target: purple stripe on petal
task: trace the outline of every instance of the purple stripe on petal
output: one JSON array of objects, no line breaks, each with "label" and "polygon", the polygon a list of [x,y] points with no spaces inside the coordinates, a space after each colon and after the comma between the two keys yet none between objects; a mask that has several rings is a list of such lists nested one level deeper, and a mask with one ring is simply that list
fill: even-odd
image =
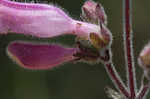
[{"label": "purple stripe on petal", "polygon": [[73,60],[76,57],[73,57],[73,54],[76,53],[77,49],[73,48],[65,48],[59,45],[40,44],[36,44],[25,42],[12,42],[14,43],[10,43],[7,50],[9,56],[13,59],[20,65],[25,68],[30,69],[46,69],[55,67],[65,62]]}]

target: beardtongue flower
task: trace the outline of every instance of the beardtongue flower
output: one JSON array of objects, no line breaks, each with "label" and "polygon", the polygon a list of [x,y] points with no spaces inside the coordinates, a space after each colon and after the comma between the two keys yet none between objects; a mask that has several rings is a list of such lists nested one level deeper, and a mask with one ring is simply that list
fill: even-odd
[{"label": "beardtongue flower", "polygon": [[[90,13],[93,15],[93,19],[90,19],[94,21],[95,14],[97,18],[96,20],[100,23],[98,24],[94,23],[89,23],[81,21],[75,20],[68,16],[64,11],[57,7],[52,5],[43,4],[27,3],[21,3],[12,1],[4,0],[0,0],[0,34],[7,34],[14,33],[19,34],[30,35],[41,38],[51,38],[57,36],[68,34],[76,35],[79,40],[77,41],[76,45],[79,45],[74,48],[66,48],[62,46],[58,45],[44,44],[37,44],[26,42],[21,42],[19,41],[10,43],[8,46],[7,51],[8,55],[20,65],[25,68],[32,69],[46,69],[55,67],[65,62],[77,60],[96,61],[100,59],[100,58],[104,60],[108,61],[109,59],[105,53],[107,54],[107,48],[105,51],[105,47],[109,46],[111,42],[111,34],[109,30],[107,29],[106,24],[106,16],[102,7],[98,4],[94,2],[93,2],[92,6],[86,6],[87,5],[85,2],[86,9],[86,10],[91,11],[92,7],[94,7],[94,14]],[[82,40],[87,43],[85,45],[82,42]],[[89,17],[87,13],[86,17]],[[87,44],[88,44],[88,46],[84,46]],[[91,2],[92,4],[92,1],[88,1]]]},{"label": "beardtongue flower", "polygon": [[99,30],[100,32],[100,28],[97,25],[79,21],[75,20],[71,18],[63,11],[59,8],[52,5],[42,4],[37,4],[21,3],[5,0],[0,0],[0,14],[1,12],[0,19],[0,34],[16,33],[21,34],[30,35],[42,38],[48,38],[65,34],[70,34],[75,35],[88,39],[90,33],[92,32],[98,34],[96,35],[100,35]]},{"label": "beardtongue flower", "polygon": [[79,50],[76,48],[64,48],[64,47],[59,45],[45,44],[38,44],[26,42],[15,41],[15,42],[10,43],[7,48],[7,52],[10,57],[11,58],[18,64],[23,67],[29,69],[46,69],[55,67],[65,62],[67,62],[75,59],[75,57],[73,55]]}]

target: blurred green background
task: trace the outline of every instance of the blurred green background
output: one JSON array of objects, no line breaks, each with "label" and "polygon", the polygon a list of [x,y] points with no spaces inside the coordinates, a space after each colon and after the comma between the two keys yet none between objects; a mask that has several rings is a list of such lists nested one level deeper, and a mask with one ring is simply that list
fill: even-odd
[{"label": "blurred green background", "polygon": [[[104,90],[107,86],[114,88],[112,82],[109,78],[102,64],[97,64],[91,65],[84,63],[78,63],[74,64],[70,63],[66,63],[57,68],[51,70],[39,71],[26,70],[21,68],[9,59],[6,53],[6,48],[8,44],[12,41],[17,40],[22,40],[42,42],[50,42],[48,43],[60,42],[61,44],[73,46],[72,45],[74,42],[74,36],[63,36],[55,38],[49,39],[43,39],[35,38],[28,36],[21,35],[17,35],[11,34],[13,35],[0,35],[0,99],[109,99],[106,94]],[[112,31],[113,37],[113,42],[112,46],[113,54],[113,60],[116,67],[125,83],[126,81],[124,55],[123,49],[122,26],[122,0],[96,0],[102,3],[108,16],[108,28]],[[134,43],[134,50],[136,66],[138,86],[140,83],[140,79],[142,74],[142,70],[138,67],[137,62],[137,57],[140,51],[144,46],[144,45],[148,43],[150,39],[150,32],[149,34],[150,28],[150,5],[149,7],[150,1],[148,0],[133,0],[133,21]],[[85,0],[48,0],[53,4],[60,6],[66,10],[70,16],[71,16],[75,19],[80,19],[79,16],[81,12],[81,7]],[[149,97],[148,99],[150,98],[150,94]]]}]

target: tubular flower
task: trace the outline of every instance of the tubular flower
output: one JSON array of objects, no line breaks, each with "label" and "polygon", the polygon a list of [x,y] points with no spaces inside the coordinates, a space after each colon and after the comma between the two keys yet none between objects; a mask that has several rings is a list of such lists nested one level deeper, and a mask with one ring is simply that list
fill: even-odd
[{"label": "tubular flower", "polygon": [[[7,50],[8,55],[18,64],[25,68],[32,69],[46,69],[55,67],[65,62],[82,60],[87,61],[98,61],[103,60],[108,61],[109,59],[106,54],[108,54],[107,48],[110,46],[112,37],[110,32],[106,25],[107,23],[107,18],[105,13],[103,7],[99,4],[90,0],[85,3],[82,8],[83,12],[82,13],[84,22],[82,21],[75,20],[68,16],[64,11],[57,7],[52,5],[45,4],[25,3],[21,3],[12,1],[4,0],[0,0],[0,34],[6,34],[13,33],[18,34],[31,35],[40,38],[51,38],[53,37],[67,34],[76,35],[76,40],[74,48],[66,48],[61,45],[49,44],[41,44],[18,41],[13,42],[8,45]],[[90,17],[90,22],[89,20]]]},{"label": "tubular flower", "polygon": [[97,25],[84,22],[82,22],[74,20],[70,17],[63,11],[59,8],[56,7],[52,5],[42,4],[37,4],[21,3],[10,1],[4,0],[0,0],[0,14],[1,12],[0,19],[0,32],[1,34],[14,33],[19,33],[27,35],[31,35],[42,38],[47,38],[61,35],[66,34],[71,34],[79,36],[88,37],[88,35],[92,32],[96,33],[99,35],[100,28]]}]

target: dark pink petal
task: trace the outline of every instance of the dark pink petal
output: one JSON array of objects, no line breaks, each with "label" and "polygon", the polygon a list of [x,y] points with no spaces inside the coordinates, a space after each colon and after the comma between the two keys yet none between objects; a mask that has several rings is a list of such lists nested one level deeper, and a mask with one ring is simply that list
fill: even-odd
[{"label": "dark pink petal", "polygon": [[7,51],[9,56],[14,60],[21,66],[28,69],[46,69],[55,67],[65,62],[73,60],[76,57],[73,57],[73,54],[76,53],[77,49],[73,48],[65,48],[59,45],[42,44],[36,44],[25,42],[13,42],[8,45],[8,51]]}]

